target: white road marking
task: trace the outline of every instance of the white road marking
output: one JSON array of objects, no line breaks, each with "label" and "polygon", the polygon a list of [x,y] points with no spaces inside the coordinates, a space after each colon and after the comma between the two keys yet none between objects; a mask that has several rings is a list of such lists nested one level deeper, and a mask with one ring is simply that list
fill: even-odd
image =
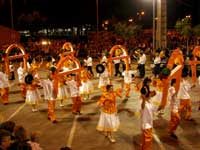
[{"label": "white road marking", "polygon": [[73,123],[72,127],[70,131],[69,137],[67,142],[67,146],[70,147],[72,146],[73,139],[74,137],[77,124],[77,120],[79,116],[77,115],[76,115],[73,121]]},{"label": "white road marking", "polygon": [[7,121],[11,120],[14,116],[22,110],[26,104],[25,102],[24,104],[19,107],[14,113],[12,113],[6,121]]},{"label": "white road marking", "polygon": [[0,112],[0,123],[4,122],[4,117]]},{"label": "white road marking", "polygon": [[158,144],[160,148],[160,150],[165,150],[165,148],[158,136],[154,133],[156,132],[154,130],[153,137],[154,139]]}]

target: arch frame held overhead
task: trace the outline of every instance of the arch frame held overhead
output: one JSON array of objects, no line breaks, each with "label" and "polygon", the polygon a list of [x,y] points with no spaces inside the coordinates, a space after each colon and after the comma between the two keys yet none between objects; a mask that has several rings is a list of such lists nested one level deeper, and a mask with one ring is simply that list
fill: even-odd
[{"label": "arch frame held overhead", "polygon": [[[10,60],[13,60],[23,58],[24,68],[26,71],[27,69],[27,61],[28,55],[27,55],[23,46],[19,44],[11,44],[5,51],[5,56],[3,58],[5,67],[5,71],[7,75],[8,74],[10,73],[9,64]],[[19,50],[20,50],[22,54],[17,55],[9,56],[10,53],[13,48],[19,48]]]},{"label": "arch frame held overhead", "polygon": [[[112,61],[114,60],[118,60],[125,59],[126,69],[127,72],[129,69],[129,60],[130,56],[128,54],[127,50],[124,46],[120,45],[115,45],[110,49],[109,53],[108,62],[109,72],[112,77],[113,72]],[[113,57],[114,53],[116,53],[116,50],[121,50],[123,54],[124,55],[118,56]]]}]

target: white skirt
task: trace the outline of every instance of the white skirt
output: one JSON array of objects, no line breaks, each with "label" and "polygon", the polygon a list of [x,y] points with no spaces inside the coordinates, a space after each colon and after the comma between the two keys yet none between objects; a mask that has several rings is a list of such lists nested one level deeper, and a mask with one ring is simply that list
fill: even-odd
[{"label": "white skirt", "polygon": [[39,96],[38,90],[28,90],[26,93],[26,103],[29,104],[37,104],[40,99],[40,94]]},{"label": "white skirt", "polygon": [[100,77],[98,87],[101,88],[103,86],[109,85],[110,83],[110,79],[108,78],[104,78]]},{"label": "white skirt", "polygon": [[119,118],[116,113],[110,114],[102,112],[101,112],[98,124],[96,128],[98,131],[104,131],[109,132],[107,131],[113,132],[117,131],[117,130],[119,127],[120,123]]},{"label": "white skirt", "polygon": [[82,82],[80,88],[80,94],[89,94],[94,91],[94,89],[93,85],[91,81],[86,81],[88,82]]},{"label": "white skirt", "polygon": [[57,98],[59,100],[67,99],[69,96],[69,94],[66,86],[64,85],[65,86],[58,87],[58,91]]},{"label": "white skirt", "polygon": [[162,95],[163,95],[161,91],[156,91],[156,95],[153,97],[152,98],[152,102],[153,106],[157,108],[159,106],[160,106],[162,99]]}]

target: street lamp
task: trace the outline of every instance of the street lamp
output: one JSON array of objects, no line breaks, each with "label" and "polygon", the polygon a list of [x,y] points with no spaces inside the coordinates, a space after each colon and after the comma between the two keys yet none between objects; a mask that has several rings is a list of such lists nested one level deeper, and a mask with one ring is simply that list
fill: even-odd
[{"label": "street lamp", "polygon": [[153,39],[152,38],[153,41],[153,46],[152,44],[153,51],[154,53],[155,45],[155,0],[153,0],[153,19],[152,17],[153,23],[152,35]]},{"label": "street lamp", "polygon": [[99,2],[100,1],[96,0],[96,24],[97,28],[96,31],[97,31],[96,35],[97,33],[96,38],[96,52],[98,52],[98,40],[99,36],[98,38],[99,30]]},{"label": "street lamp", "polygon": [[11,22],[11,28],[14,29],[14,25],[13,16],[13,2],[14,1],[10,0],[10,8]]}]

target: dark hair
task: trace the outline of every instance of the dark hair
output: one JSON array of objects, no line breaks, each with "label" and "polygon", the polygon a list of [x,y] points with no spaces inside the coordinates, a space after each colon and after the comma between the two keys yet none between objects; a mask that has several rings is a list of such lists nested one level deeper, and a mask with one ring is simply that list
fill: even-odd
[{"label": "dark hair", "polygon": [[2,143],[2,141],[4,137],[10,136],[11,138],[11,136],[10,132],[6,131],[8,130],[0,129],[0,146]]},{"label": "dark hair", "polygon": [[6,121],[4,122],[0,125],[0,129],[3,129],[10,132],[11,134],[14,130],[14,128],[16,124],[14,123],[16,122],[10,121]]},{"label": "dark hair", "polygon": [[176,84],[176,79],[172,79],[171,82],[171,87],[175,82]]},{"label": "dark hair", "polygon": [[61,147],[60,150],[73,150],[69,147],[65,146],[63,147]]},{"label": "dark hair", "polygon": [[149,85],[147,83],[151,82],[152,80],[150,78],[146,77],[143,81],[143,85],[140,91],[141,94],[145,95],[145,97],[149,97],[150,91]]},{"label": "dark hair", "polygon": [[152,81],[150,78],[146,77],[143,81],[143,86],[144,86],[148,85],[146,84]]},{"label": "dark hair", "polygon": [[25,128],[22,126],[16,126],[14,130],[14,135],[16,139],[17,140],[22,141],[27,140],[27,134]]},{"label": "dark hair", "polygon": [[106,90],[108,90],[112,87],[114,86],[112,85],[107,85],[106,88]]}]

